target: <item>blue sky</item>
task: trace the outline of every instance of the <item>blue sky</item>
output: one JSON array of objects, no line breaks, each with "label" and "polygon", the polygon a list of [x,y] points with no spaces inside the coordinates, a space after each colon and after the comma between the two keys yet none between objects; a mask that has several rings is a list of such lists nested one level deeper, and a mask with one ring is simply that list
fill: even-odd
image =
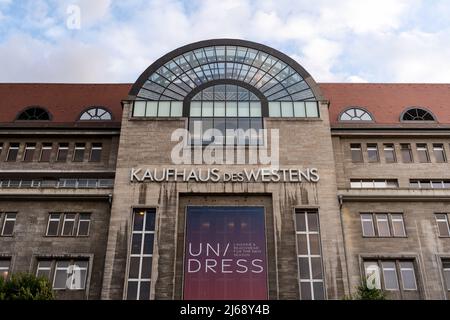
[{"label": "blue sky", "polygon": [[[319,82],[393,82],[450,83],[450,0],[322,0],[307,1],[267,0],[129,0],[125,1],[105,0],[0,0],[0,82],[134,82],[142,71],[160,56],[182,45],[198,40],[227,37],[246,39],[266,44],[282,51],[294,58]],[[72,8],[79,9],[79,18]],[[80,28],[72,28],[79,23]]]}]

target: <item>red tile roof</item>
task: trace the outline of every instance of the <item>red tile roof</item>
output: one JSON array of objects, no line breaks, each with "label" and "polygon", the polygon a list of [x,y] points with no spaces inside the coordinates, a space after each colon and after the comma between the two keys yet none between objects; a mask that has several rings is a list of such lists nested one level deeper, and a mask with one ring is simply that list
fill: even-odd
[{"label": "red tile roof", "polygon": [[52,123],[65,123],[76,122],[83,111],[92,106],[102,106],[107,108],[112,113],[114,122],[120,122],[122,115],[121,101],[127,98],[131,85],[129,84],[0,84],[0,123],[10,122],[14,121],[19,113],[26,108],[30,106],[41,106],[50,112],[52,116]]},{"label": "red tile roof", "polygon": [[[326,99],[330,100],[330,120],[332,124],[337,124],[338,115],[349,106],[360,106],[371,112],[377,124],[383,124],[387,125],[399,123],[400,116],[405,108],[413,106],[422,106],[433,112],[440,124],[450,124],[450,84],[357,84],[335,83],[321,83],[319,85]],[[13,122],[21,111],[29,106],[41,106],[47,109],[53,116],[52,123],[75,123],[83,110],[91,106],[104,106],[112,112],[114,122],[120,122],[122,114],[121,101],[127,99],[132,84],[0,84],[0,123]]]},{"label": "red tile roof", "polygon": [[334,83],[321,83],[319,85],[325,98],[330,101],[330,123],[337,124],[340,113],[350,106],[358,106],[366,109],[374,116],[376,124],[395,124],[400,122],[400,116],[406,108],[414,106],[423,107],[431,111],[437,119],[437,122],[443,124],[450,124],[450,84],[356,84]]}]

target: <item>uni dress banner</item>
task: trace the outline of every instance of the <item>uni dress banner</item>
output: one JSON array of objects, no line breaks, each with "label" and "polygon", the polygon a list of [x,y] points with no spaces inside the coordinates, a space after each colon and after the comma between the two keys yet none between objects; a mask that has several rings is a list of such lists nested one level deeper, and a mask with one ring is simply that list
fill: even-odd
[{"label": "uni dress banner", "polygon": [[188,207],[186,214],[186,227],[184,273],[184,300],[191,300],[203,299],[208,300],[240,300],[244,299],[263,300],[268,298],[265,224],[263,207],[231,207],[220,206],[216,207]]}]

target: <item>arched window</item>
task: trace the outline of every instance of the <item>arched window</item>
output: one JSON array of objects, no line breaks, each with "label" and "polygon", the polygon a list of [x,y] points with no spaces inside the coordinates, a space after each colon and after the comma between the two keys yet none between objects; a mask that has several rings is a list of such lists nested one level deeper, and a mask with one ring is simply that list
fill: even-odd
[{"label": "arched window", "polygon": [[112,120],[112,117],[111,113],[107,110],[101,107],[93,107],[89,109],[82,113],[79,120],[90,120],[94,121],[105,120]]},{"label": "arched window", "polygon": [[436,121],[436,119],[432,113],[424,109],[420,108],[409,108],[402,114],[401,119],[403,121]]},{"label": "arched window", "polygon": [[[257,145],[263,142],[258,136],[259,130],[263,128],[262,111],[262,105],[260,99],[251,91],[238,85],[230,84],[211,85],[197,93],[190,101],[189,116],[189,130],[191,134],[193,144],[200,145],[207,145],[211,143],[215,143],[231,145]],[[235,135],[238,129],[248,133],[247,135],[242,134]],[[215,129],[215,135],[208,134],[207,129]]]},{"label": "arched window", "polygon": [[373,117],[370,114],[370,113],[363,109],[355,107],[354,107],[346,109],[344,112],[342,112],[339,118],[340,121],[373,121]]},{"label": "arched window", "polygon": [[50,120],[51,118],[50,114],[44,109],[40,107],[30,107],[25,110],[21,112],[17,118],[17,120],[31,121],[36,120],[42,120],[40,121]]}]

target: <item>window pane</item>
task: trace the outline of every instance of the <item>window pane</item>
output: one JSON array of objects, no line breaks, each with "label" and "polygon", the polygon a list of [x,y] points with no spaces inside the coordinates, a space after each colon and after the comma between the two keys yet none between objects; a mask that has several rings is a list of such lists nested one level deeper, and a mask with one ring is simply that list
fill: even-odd
[{"label": "window pane", "polygon": [[153,252],[154,234],[147,234],[145,235],[144,244],[144,249],[143,253],[146,254],[152,254]]},{"label": "window pane", "polygon": [[313,255],[320,255],[320,242],[319,235],[317,234],[311,234],[309,235],[310,249],[310,254]]},{"label": "window pane", "polygon": [[307,117],[319,117],[318,111],[318,107],[317,102],[305,102],[306,109],[306,113]]},{"label": "window pane", "polygon": [[149,300],[150,298],[150,282],[148,281],[144,281],[146,282],[141,282],[140,287],[140,295],[139,300]]},{"label": "window pane", "polygon": [[450,236],[449,227],[447,217],[444,213],[444,215],[436,215],[437,219],[437,223],[439,232],[439,236],[443,237],[447,237]]},{"label": "window pane", "polygon": [[97,162],[101,161],[102,153],[102,144],[100,143],[93,143],[92,145],[90,159],[91,162]]},{"label": "window pane", "polygon": [[384,149],[385,159],[387,163],[392,163],[396,162],[395,151],[394,146],[392,145],[385,145]]},{"label": "window pane", "polygon": [[435,156],[436,162],[441,163],[442,163],[446,162],[446,160],[444,148],[442,144],[438,145],[437,144],[433,145],[434,154]]},{"label": "window pane", "polygon": [[295,117],[299,117],[303,118],[306,117],[306,113],[305,104],[304,102],[294,102],[294,115]]},{"label": "window pane", "polygon": [[319,230],[318,215],[315,213],[309,213],[307,214],[308,222],[308,230],[309,232],[313,231],[314,232],[318,232]]},{"label": "window pane", "polygon": [[391,214],[392,222],[393,233],[395,237],[405,237],[406,235],[403,218],[403,215],[399,214]]},{"label": "window pane", "polygon": [[410,163],[413,161],[412,157],[411,148],[409,144],[401,144],[401,148],[402,160],[404,163]]},{"label": "window pane", "polygon": [[381,283],[380,270],[378,264],[375,262],[365,262],[364,264],[366,279],[366,283],[368,288],[374,288],[381,289]]},{"label": "window pane", "polygon": [[418,144],[417,147],[417,151],[419,159],[420,162],[425,163],[429,162],[429,158],[427,146],[426,144]]},{"label": "window pane", "polygon": [[361,214],[361,220],[362,224],[363,236],[370,237],[376,236],[375,235],[373,220],[373,215],[371,214]]},{"label": "window pane", "polygon": [[[67,270],[65,269],[56,269],[55,274],[54,283],[53,285],[54,289],[66,289],[66,286],[68,277]],[[60,262],[56,263],[59,264],[59,263]]]},{"label": "window pane", "polygon": [[183,115],[183,102],[176,101],[172,101],[171,104],[171,117],[182,117]]},{"label": "window pane", "polygon": [[305,234],[297,234],[297,246],[298,254],[301,255],[306,255],[308,254],[307,245],[307,235]]},{"label": "window pane", "polygon": [[238,116],[241,117],[249,117],[250,115],[250,106],[249,102],[238,102]]},{"label": "window pane", "polygon": [[138,282],[136,281],[130,281],[128,282],[127,295],[127,300],[137,300],[137,294]]},{"label": "window pane", "polygon": [[417,286],[415,277],[414,266],[412,262],[408,261],[404,261],[399,263],[400,265],[400,269],[402,280],[403,289],[406,290],[417,290]]},{"label": "window pane", "polygon": [[302,282],[300,283],[301,291],[301,299],[304,300],[310,300],[312,299],[311,290],[311,283],[309,282]]},{"label": "window pane", "polygon": [[144,257],[142,261],[142,269],[141,278],[144,279],[149,279],[151,278],[152,268],[152,258],[150,257]]},{"label": "window pane", "polygon": [[352,161],[355,162],[362,162],[363,160],[362,152],[360,144],[351,144],[351,153]]},{"label": "window pane", "polygon": [[134,216],[134,220],[133,231],[142,231],[143,229],[144,215],[145,217],[145,210],[143,209],[139,209],[135,212]]},{"label": "window pane", "polygon": [[229,117],[236,117],[238,114],[238,107],[237,102],[227,101],[226,104],[226,116]]},{"label": "window pane", "polygon": [[138,279],[139,277],[140,259],[142,258],[138,257],[130,257],[129,277],[131,279]]},{"label": "window pane", "polygon": [[90,220],[80,220],[79,222],[78,235],[81,236],[88,236],[89,234]]},{"label": "window pane", "polygon": [[367,145],[368,158],[369,162],[378,162],[379,160],[378,153],[378,149],[377,145]]},{"label": "window pane", "polygon": [[201,102],[193,101],[192,101],[190,105],[190,116],[193,117],[200,117],[201,115]]},{"label": "window pane", "polygon": [[391,236],[389,226],[388,218],[386,214],[378,214],[376,215],[378,231],[378,236],[383,237],[389,237]]},{"label": "window pane", "polygon": [[5,220],[2,234],[4,236],[9,236],[13,235],[14,228],[15,222],[15,220]]},{"label": "window pane", "polygon": [[65,161],[67,160],[68,150],[68,144],[66,143],[62,144],[59,145],[59,146],[57,158],[57,161]]},{"label": "window pane", "polygon": [[132,240],[131,254],[140,254],[141,252],[142,239],[142,235],[140,234],[133,234],[132,239]]},{"label": "window pane", "polygon": [[323,300],[325,299],[324,294],[324,287],[322,282],[315,282],[313,283],[314,295],[314,300]]},{"label": "window pane", "polygon": [[301,258],[297,259],[299,260],[300,278],[301,279],[310,279],[310,273],[309,260],[310,259],[301,257]]},{"label": "window pane", "polygon": [[73,160],[75,162],[81,162],[84,160],[85,148],[85,144],[76,144],[75,147],[74,155]]},{"label": "window pane", "polygon": [[269,102],[269,116],[272,117],[281,117],[280,102]]},{"label": "window pane", "polygon": [[382,262],[383,275],[384,279],[385,289],[388,290],[397,290],[399,289],[398,285],[398,281],[395,262]]},{"label": "window pane", "polygon": [[159,101],[158,106],[158,117],[169,117],[170,115],[170,101]]},{"label": "window pane", "polygon": [[250,116],[253,117],[260,117],[262,116],[261,109],[261,103],[259,102],[250,102]]},{"label": "window pane", "polygon": [[212,117],[213,115],[213,102],[203,101],[202,104],[202,116],[205,117]]},{"label": "window pane", "polygon": [[27,142],[25,151],[24,160],[25,162],[29,162],[33,161],[36,145],[37,144],[28,144]]},{"label": "window pane", "polygon": [[282,117],[292,117],[294,116],[293,109],[293,103],[291,102],[281,102],[281,113]]},{"label": "window pane", "polygon": [[322,263],[321,258],[316,257],[312,257],[311,259],[312,277],[314,279],[323,279],[322,268]]},{"label": "window pane", "polygon": [[49,162],[52,150],[52,144],[51,144],[46,143],[42,145],[41,155],[40,157],[40,161],[45,162]]},{"label": "window pane", "polygon": [[145,230],[148,231],[154,231],[155,229],[155,212],[149,211],[147,211],[146,216],[146,225]]},{"label": "window pane", "polygon": [[214,104],[214,116],[217,117],[224,117],[225,115],[225,101],[215,101]]},{"label": "window pane", "polygon": [[299,231],[306,231],[305,214],[306,213],[298,213],[295,215],[296,219],[296,230]]},{"label": "window pane", "polygon": [[148,101],[147,103],[146,112],[145,116],[148,117],[155,117],[157,116],[158,106],[158,102],[154,101]]},{"label": "window pane", "polygon": [[137,117],[141,117],[145,116],[145,108],[146,102],[144,101],[135,101],[134,103],[134,107],[133,116]]}]

